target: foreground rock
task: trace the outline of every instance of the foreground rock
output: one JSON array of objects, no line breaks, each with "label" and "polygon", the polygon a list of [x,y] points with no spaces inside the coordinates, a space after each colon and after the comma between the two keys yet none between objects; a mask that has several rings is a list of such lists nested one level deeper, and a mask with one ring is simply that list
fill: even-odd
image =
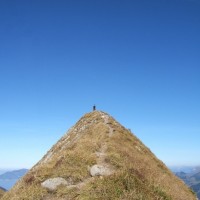
[{"label": "foreground rock", "polygon": [[52,191],[57,189],[57,187],[62,185],[67,186],[71,184],[63,178],[57,177],[58,178],[54,178],[48,179],[45,181],[41,183],[41,186],[45,188],[47,188],[47,189]]},{"label": "foreground rock", "polygon": [[96,176],[107,176],[112,174],[112,170],[108,167],[101,165],[93,165],[90,170],[91,177],[92,175],[93,177]]}]

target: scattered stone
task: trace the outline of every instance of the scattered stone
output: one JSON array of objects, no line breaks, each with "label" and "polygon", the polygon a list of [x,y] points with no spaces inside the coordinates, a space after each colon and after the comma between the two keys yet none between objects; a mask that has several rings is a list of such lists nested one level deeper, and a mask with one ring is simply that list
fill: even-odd
[{"label": "scattered stone", "polygon": [[41,183],[41,186],[52,191],[58,189],[56,188],[61,185],[65,185],[67,186],[71,184],[63,178],[59,177],[56,178],[54,178],[48,179]]},{"label": "scattered stone", "polygon": [[141,151],[141,148],[137,146],[134,147],[139,151]]},{"label": "scattered stone", "polygon": [[110,168],[107,167],[102,165],[94,165],[90,168],[90,172],[91,176],[94,176],[92,177],[97,176],[103,176],[110,175],[112,173],[112,169],[111,171]]}]

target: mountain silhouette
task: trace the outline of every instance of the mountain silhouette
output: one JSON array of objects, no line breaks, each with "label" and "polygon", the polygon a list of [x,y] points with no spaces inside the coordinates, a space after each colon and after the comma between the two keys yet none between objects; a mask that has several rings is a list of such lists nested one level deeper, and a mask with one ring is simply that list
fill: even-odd
[{"label": "mountain silhouette", "polygon": [[132,200],[196,200],[194,193],[161,162],[137,137],[124,127],[108,114],[103,111],[95,111],[85,114],[46,154],[10,191],[5,194],[1,200],[54,200],[74,199],[79,200],[113,200],[111,199]]}]

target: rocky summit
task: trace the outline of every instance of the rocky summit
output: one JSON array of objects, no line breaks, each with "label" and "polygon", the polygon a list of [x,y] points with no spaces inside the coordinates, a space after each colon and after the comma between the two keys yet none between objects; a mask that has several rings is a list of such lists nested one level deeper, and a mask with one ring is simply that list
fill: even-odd
[{"label": "rocky summit", "polygon": [[84,115],[47,153],[12,189],[3,196],[1,200],[69,200],[73,199],[78,200],[110,200],[114,199],[127,200],[196,200],[194,193],[179,179],[159,160],[155,156],[137,137],[108,114],[101,111],[94,111]]}]

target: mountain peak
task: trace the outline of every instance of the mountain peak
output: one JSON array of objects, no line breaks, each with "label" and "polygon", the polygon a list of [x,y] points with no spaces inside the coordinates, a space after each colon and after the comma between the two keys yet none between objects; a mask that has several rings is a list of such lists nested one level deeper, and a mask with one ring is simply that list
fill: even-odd
[{"label": "mountain peak", "polygon": [[75,199],[79,200],[90,199],[140,199],[187,200],[195,200],[194,194],[159,160],[155,156],[140,140],[108,114],[102,111],[93,110],[95,111],[86,114],[71,128],[68,131],[47,153],[14,187],[14,188],[3,197],[3,200],[14,199],[18,200],[23,199]]},{"label": "mountain peak", "polygon": [[[99,134],[97,136],[101,135],[101,129],[107,128],[107,134],[110,138],[115,130],[111,125],[112,124],[120,126],[120,124],[115,121],[110,115],[102,111],[99,111],[95,110],[95,111],[88,113],[87,113],[82,117],[80,119],[75,125],[71,127],[68,131],[57,143],[45,156],[39,163],[36,167],[37,167],[42,164],[46,163],[53,158],[55,154],[62,154],[61,152],[65,151],[65,149],[69,148],[78,142],[82,136],[83,137],[86,134],[90,134],[90,131],[86,131],[92,129],[97,126],[98,128],[99,126],[99,130],[93,133]],[[93,139],[94,139],[95,135],[92,135]]]}]

